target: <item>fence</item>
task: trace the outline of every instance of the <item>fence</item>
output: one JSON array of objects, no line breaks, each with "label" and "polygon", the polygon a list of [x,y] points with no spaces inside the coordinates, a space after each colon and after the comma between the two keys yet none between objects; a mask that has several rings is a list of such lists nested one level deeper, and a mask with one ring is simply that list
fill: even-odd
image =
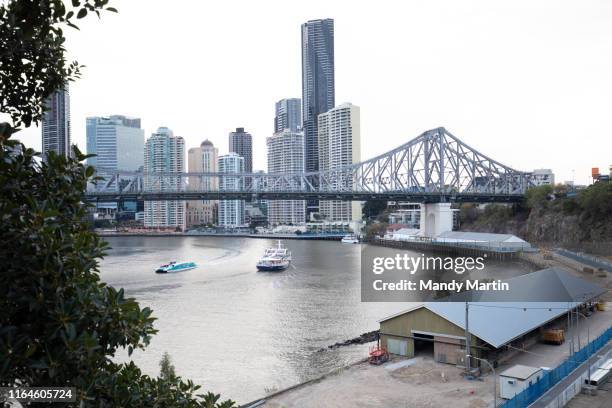
[{"label": "fence", "polygon": [[540,380],[527,388],[513,398],[502,404],[499,408],[523,408],[527,407],[543,395],[547,391],[566,377],[590,356],[599,350],[612,339],[612,325],[602,334],[554,369],[544,374]]},{"label": "fence", "polygon": [[581,253],[577,253],[560,248],[555,251],[561,255],[596,268],[601,268],[610,272],[612,272],[612,263],[606,261],[586,254]]}]

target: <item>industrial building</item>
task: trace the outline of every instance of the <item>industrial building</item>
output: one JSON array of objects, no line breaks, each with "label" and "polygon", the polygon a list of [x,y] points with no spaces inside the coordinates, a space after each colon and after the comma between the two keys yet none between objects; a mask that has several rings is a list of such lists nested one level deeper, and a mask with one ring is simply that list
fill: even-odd
[{"label": "industrial building", "polygon": [[423,353],[432,355],[435,361],[464,366],[466,351],[466,313],[469,328],[471,355],[489,360],[495,365],[514,355],[517,349],[523,349],[539,341],[541,328],[562,327],[566,321],[568,312],[596,299],[607,291],[599,286],[573,276],[560,269],[549,268],[507,280],[512,290],[501,295],[497,292],[490,291],[482,293],[464,292],[446,298],[438,302],[427,302],[380,320],[380,342],[390,353],[411,357]]}]

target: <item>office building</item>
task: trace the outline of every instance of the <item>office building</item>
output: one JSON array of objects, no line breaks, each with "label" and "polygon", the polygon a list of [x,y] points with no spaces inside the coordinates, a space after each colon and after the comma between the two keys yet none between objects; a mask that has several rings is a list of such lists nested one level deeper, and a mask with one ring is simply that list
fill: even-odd
[{"label": "office building", "polygon": [[[113,115],[105,117],[87,117],[86,122],[86,153],[96,155],[87,159],[88,164],[96,167],[96,175],[109,180],[112,186],[130,181],[129,177],[119,180],[115,180],[111,178],[116,170],[129,171],[141,171],[144,164],[144,131],[140,126],[140,119],[127,117],[122,115]],[[96,204],[96,208],[108,212],[119,211],[118,217],[122,219],[133,219],[139,207],[141,212],[143,203],[132,200],[119,203],[109,202]],[[106,180],[88,185],[88,189],[100,188],[106,184]]]},{"label": "office building", "polygon": [[[218,149],[207,139],[201,143],[199,147],[189,149],[188,154],[188,171],[202,173],[217,173]],[[187,227],[203,225],[213,225],[217,223],[217,213],[218,201],[214,200],[192,200],[187,203]],[[210,177],[195,178],[189,180],[188,189],[192,191],[218,191],[218,186],[217,179]]]},{"label": "office building", "polygon": [[[245,226],[245,205],[244,200],[219,200],[218,225],[223,228],[237,228]],[[244,173],[245,159],[233,151],[228,154],[219,156],[218,161],[218,172],[227,174],[238,173]],[[240,191],[243,187],[243,179],[239,177],[221,177],[219,181],[219,191]]]},{"label": "office building", "polygon": [[[302,46],[302,110],[305,150],[305,171],[310,172],[319,171],[319,155],[317,130],[318,116],[323,113],[335,107],[334,41],[334,19],[321,19],[319,20],[312,20],[302,24],[301,36]],[[307,204],[307,211],[309,215],[318,212],[318,202],[310,199]]]},{"label": "office building", "polygon": [[297,132],[301,130],[302,126],[302,122],[301,99],[297,98],[289,98],[287,99],[283,99],[275,103],[275,111],[274,132],[275,134],[286,130],[293,132]]},{"label": "office building", "polygon": [[252,173],[252,138],[251,133],[245,132],[244,128],[240,127],[236,128],[235,132],[230,132],[229,137],[229,151],[235,153],[240,156],[244,158],[244,172],[248,173]]},{"label": "office building", "polygon": [[44,110],[42,121],[42,150],[43,160],[46,158],[49,152],[53,151],[59,155],[68,157],[72,155],[71,146],[70,99],[68,85],[63,88],[54,92],[43,102]]},{"label": "office building", "polygon": [[[303,133],[286,130],[267,138],[267,151],[268,173],[302,173],[304,170],[304,137]],[[268,223],[273,226],[282,225],[297,225],[304,224],[306,215],[305,210],[305,200],[272,200],[268,202]],[[283,185],[278,188],[287,190],[294,189],[300,189],[300,185]]]},{"label": "office building", "polygon": [[[319,115],[318,128],[319,165],[321,171],[338,169],[356,163],[360,162],[360,108],[348,102]],[[361,203],[353,201],[320,201],[320,214],[325,220],[347,222],[361,220]],[[342,178],[329,178],[335,189],[351,189],[352,178]]]},{"label": "office building", "polygon": [[[179,136],[175,136],[171,130],[165,127],[161,127],[145,142],[144,167],[144,188],[146,192],[185,191],[185,186],[181,177],[170,177],[166,176],[161,180],[155,177],[155,173],[185,172],[185,146],[184,139]],[[144,221],[145,227],[154,228],[175,228],[183,231],[186,225],[185,206],[185,201],[175,200],[165,200],[161,201],[145,201],[144,210]]]},{"label": "office building", "polygon": [[86,142],[87,154],[97,155],[86,160],[88,164],[97,167],[104,169],[114,170],[137,171],[144,165],[144,131],[140,126],[140,119],[117,115],[113,115],[106,117],[87,117],[86,122]]}]

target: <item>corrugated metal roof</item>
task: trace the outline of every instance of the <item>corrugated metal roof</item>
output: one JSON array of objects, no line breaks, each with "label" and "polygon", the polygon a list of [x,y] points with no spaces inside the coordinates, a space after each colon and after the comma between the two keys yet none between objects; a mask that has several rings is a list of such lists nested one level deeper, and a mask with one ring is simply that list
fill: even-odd
[{"label": "corrugated metal roof", "polygon": [[528,302],[585,302],[607,292],[603,287],[572,275],[565,271],[558,268],[548,268],[519,276],[503,281],[508,283],[510,287],[508,291],[465,291],[444,298],[440,301],[453,302],[515,302],[519,301]]},{"label": "corrugated metal roof", "polygon": [[[469,332],[480,339],[497,348],[521,336],[566,313],[569,307],[574,308],[578,303],[556,302],[469,302]],[[465,330],[465,302],[430,302],[423,305],[428,309]]]},{"label": "corrugated metal roof", "polygon": [[450,231],[447,231],[438,235],[435,239],[455,239],[479,242],[504,242],[508,241],[513,242],[521,242],[525,243],[527,242],[514,235],[510,234],[483,233],[479,232]]},{"label": "corrugated metal roof", "polygon": [[[470,296],[473,291],[465,292],[445,298],[446,301],[429,302],[381,320],[381,322],[419,308],[424,307],[465,330],[465,307],[467,299],[469,311],[469,330],[471,334],[497,348],[567,313],[568,309],[573,308],[606,292],[607,291],[599,286],[573,276],[561,269],[549,268],[508,280],[513,291],[519,291],[526,301],[503,301],[508,292],[488,291],[479,296]],[[564,301],[541,301],[549,296]]]}]

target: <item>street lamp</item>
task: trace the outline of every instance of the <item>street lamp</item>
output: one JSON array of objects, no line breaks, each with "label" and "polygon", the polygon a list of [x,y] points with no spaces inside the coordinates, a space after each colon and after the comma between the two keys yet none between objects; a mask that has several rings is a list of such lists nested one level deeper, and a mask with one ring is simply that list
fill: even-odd
[{"label": "street lamp", "polygon": [[493,373],[493,391],[494,401],[493,408],[497,408],[497,401],[496,380],[496,374],[493,366],[488,360],[472,356],[473,355],[467,354],[466,355],[466,359],[468,362],[470,358],[472,358],[476,360],[484,362],[489,366]]},{"label": "street lamp", "polygon": [[[572,313],[576,313],[578,315],[582,316],[584,319],[585,323],[587,323],[587,354],[588,376],[588,380],[590,386],[591,374],[591,366],[590,361],[589,361],[591,357],[590,350],[590,328],[587,321],[587,316],[582,313],[576,310]],[[579,337],[579,332],[578,335]]]}]

